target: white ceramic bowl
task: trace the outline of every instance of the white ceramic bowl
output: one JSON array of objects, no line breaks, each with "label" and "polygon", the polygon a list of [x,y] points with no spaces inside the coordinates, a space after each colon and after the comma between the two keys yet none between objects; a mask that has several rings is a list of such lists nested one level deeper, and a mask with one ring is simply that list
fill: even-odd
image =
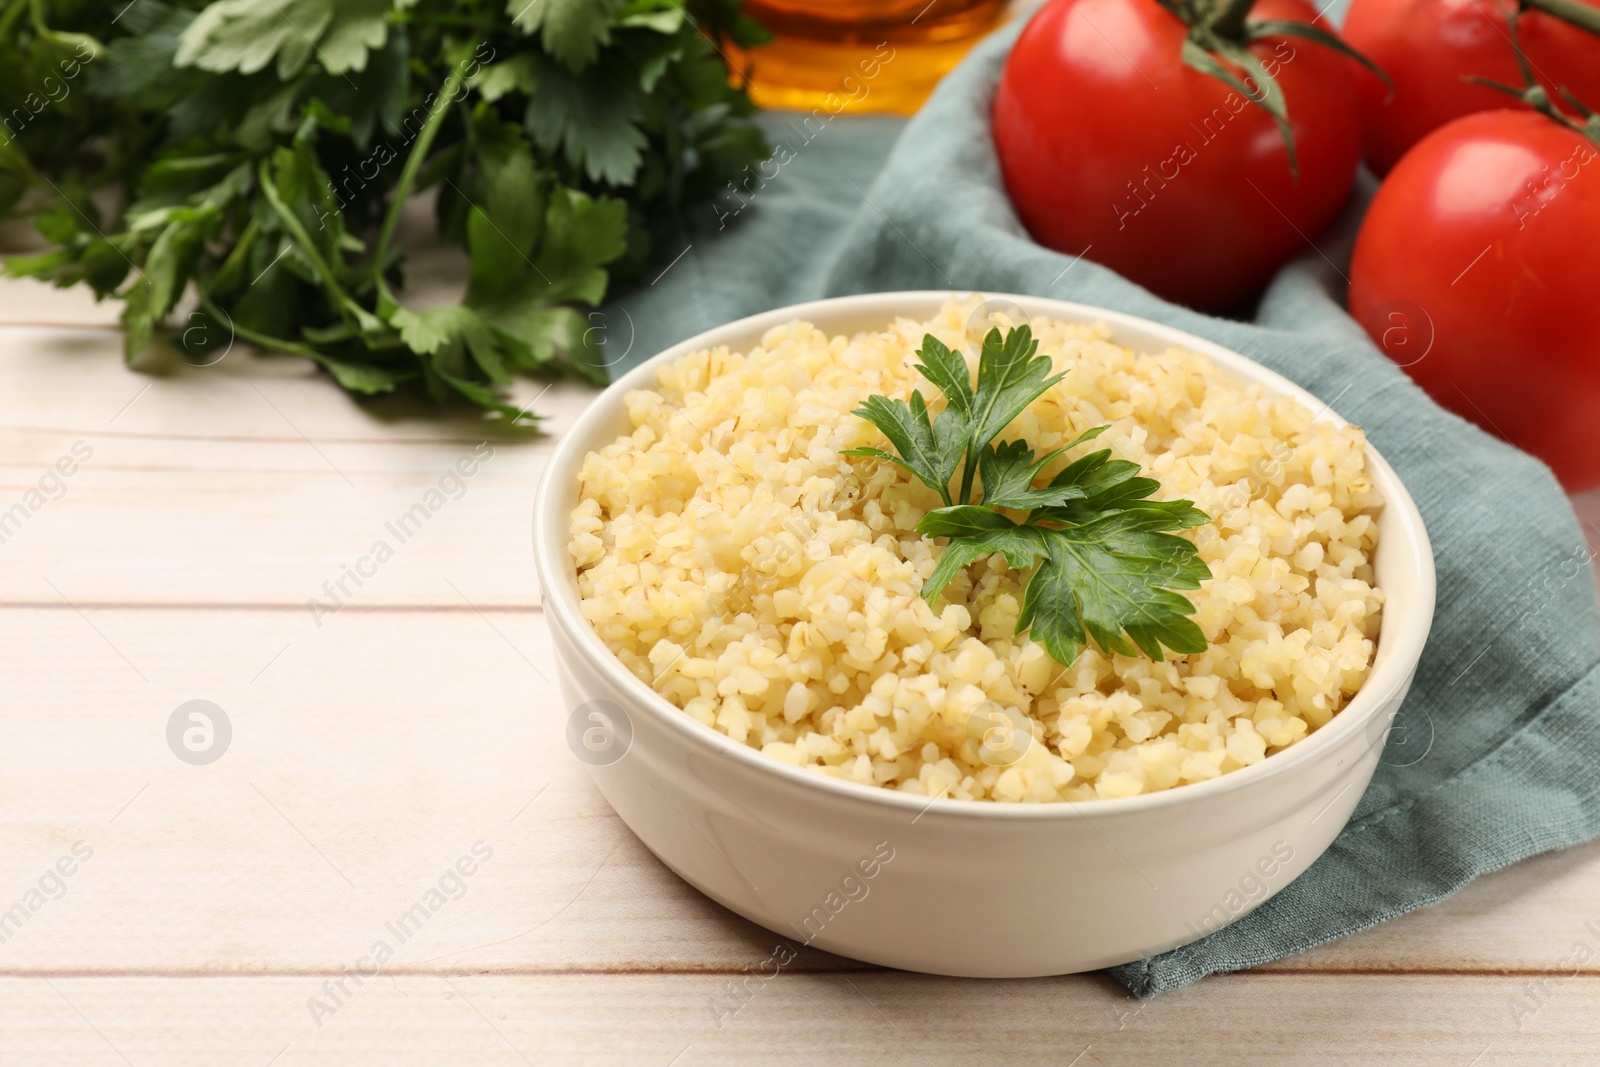
[{"label": "white ceramic bowl", "polygon": [[[1374,569],[1387,599],[1375,661],[1366,685],[1330,723],[1287,750],[1217,779],[1133,798],[1039,805],[924,798],[833,779],[778,762],[691,719],[624,668],[582,617],[567,541],[583,456],[626,431],[625,393],[654,385],[658,366],[691,350],[722,344],[748,350],[772,326],[802,318],[835,335],[880,328],[896,316],[930,319],[951,293],[900,292],[821,300],[746,318],[686,340],[638,367],[602,393],[559,442],[541,480],[534,515],[534,549],[574,745],[610,804],[640,839],[675,872],[716,901],[788,940],[877,964],[946,975],[1017,977],[1075,972],[1124,963],[1176,947],[1243,915],[1307,869],[1344,826],[1375,770],[1389,726],[1407,691],[1431,623],[1435,594],[1433,559],[1421,516],[1391,467],[1369,447],[1369,470],[1385,501]],[[1035,297],[1005,296],[1026,314],[1108,323],[1117,342],[1143,351],[1182,345],[1274,393],[1293,395],[1329,421],[1344,421],[1305,390],[1233,352],[1179,330],[1111,311]]]}]

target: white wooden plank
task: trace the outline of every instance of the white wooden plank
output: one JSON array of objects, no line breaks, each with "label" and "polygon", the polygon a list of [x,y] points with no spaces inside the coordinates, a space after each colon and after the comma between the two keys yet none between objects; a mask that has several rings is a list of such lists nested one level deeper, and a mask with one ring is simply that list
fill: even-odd
[{"label": "white wooden plank", "polygon": [[[92,433],[299,441],[309,437],[315,441],[482,440],[490,426],[471,407],[438,407],[403,396],[355,401],[309,361],[293,356],[264,354],[241,344],[211,366],[197,367],[175,360],[140,363],[148,374],[128,367],[123,361],[119,335],[107,330],[18,327],[0,329],[0,426],[32,428],[82,435]],[[531,410],[557,417],[545,427],[559,431],[563,416],[580,411],[596,387],[568,380],[541,397]],[[550,382],[527,379],[516,382],[517,403],[528,403],[545,391]]]},{"label": "white wooden plank", "polygon": [[1447,1067],[1591,1063],[1600,1041],[1600,982],[1588,977],[1547,986],[1534,1010],[1519,978],[1245,976],[1212,980],[1140,1005],[1104,979],[1090,977],[1013,982],[937,979],[882,971],[857,975],[779,974],[747,994],[741,1011],[717,1015],[716,1006],[732,1004],[720,976],[377,977],[367,981],[314,1026],[308,1000],[330,1003],[319,975],[248,979],[117,979],[62,977],[0,980],[0,1054],[20,1067],[205,1065],[209,1067],[419,1063],[637,1065],[787,1064],[1066,1065],[1402,1064]]},{"label": "white wooden plank", "polygon": [[[65,496],[51,500],[6,530],[6,568],[0,571],[0,603],[50,603],[60,597],[94,604],[272,604],[306,613],[309,599],[361,607],[403,603],[462,607],[463,596],[480,605],[535,606],[539,598],[528,539],[533,492],[548,449],[542,445],[499,445],[471,478],[457,483],[451,468],[474,453],[471,445],[447,445],[375,452],[367,474],[339,454],[350,484],[328,468],[294,470],[302,445],[232,446],[232,451],[286,464],[281,469],[113,469],[106,467],[134,450],[128,441],[102,444],[68,483]],[[25,499],[23,488],[0,489],[0,510]],[[198,446],[215,462],[225,446]],[[347,567],[367,573],[361,581],[344,577]],[[378,472],[374,468],[388,460],[394,469]]]},{"label": "white wooden plank", "polygon": [[[183,368],[171,378],[142,378],[125,370],[103,335],[0,331],[0,514],[22,504],[27,515],[0,528],[9,567],[0,570],[0,604],[55,600],[45,577],[71,599],[97,603],[267,603],[290,607],[330,596],[322,587],[384,542],[395,554],[375,580],[358,588],[349,581],[337,599],[359,605],[414,603],[462,606],[453,582],[476,604],[525,606],[538,602],[528,540],[532,495],[552,441],[593,398],[595,388],[582,382],[525,383],[528,400],[548,387],[535,409],[551,415],[547,432],[520,432],[459,417],[429,421],[415,404],[408,415],[385,423],[301,363],[252,357],[206,369]],[[77,450],[78,470],[58,483],[50,470]],[[399,523],[418,503],[430,508],[425,522]],[[475,472],[457,486],[452,470],[465,461]],[[63,352],[70,341],[87,351]]]},{"label": "white wooden plank", "polygon": [[[65,611],[6,612],[0,664],[8,695],[0,709],[0,871],[0,902],[18,899],[80,839],[95,851],[59,901],[51,900],[0,948],[0,967],[13,970],[209,971],[299,969],[353,961],[479,840],[494,852],[464,891],[407,944],[397,964],[407,968],[696,966],[759,959],[770,936],[726,914],[662,868],[614,817],[565,746],[565,714],[548,678],[553,670],[536,615],[461,613],[334,616],[320,632],[300,617],[285,614]],[[230,718],[234,737],[224,757],[207,766],[189,766],[167,749],[166,722],[178,705],[193,698],[214,701]]]},{"label": "white wooden plank", "polygon": [[[86,285],[63,289],[29,278],[0,278],[0,326],[52,326],[95,327],[110,330],[117,328],[122,304],[114,301],[96,301],[92,291]],[[7,255],[17,253],[8,248]]]},{"label": "white wooden plank", "polygon": [[[540,615],[515,612],[340,612],[319,628],[293,612],[69,609],[0,611],[0,676],[6,680],[0,725],[0,910],[16,901],[79,839],[96,850],[59,901],[52,900],[0,947],[0,972],[272,973],[349,965],[478,840],[495,850],[467,888],[396,955],[395,971],[618,971],[739,967],[765,959],[775,939],[703,898],[660,865],[616,819],[565,746],[565,707],[549,680],[555,670]],[[1563,960],[1600,898],[1600,846],[1590,845],[1490,876],[1443,904],[1275,966],[1285,970],[1518,971],[1535,974]],[[224,757],[207,766],[187,766],[168,749],[165,732],[170,713],[193,698],[213,701],[230,716],[234,738]],[[1600,974],[1600,943],[1580,968]],[[845,964],[817,954],[805,966],[835,968]]]}]

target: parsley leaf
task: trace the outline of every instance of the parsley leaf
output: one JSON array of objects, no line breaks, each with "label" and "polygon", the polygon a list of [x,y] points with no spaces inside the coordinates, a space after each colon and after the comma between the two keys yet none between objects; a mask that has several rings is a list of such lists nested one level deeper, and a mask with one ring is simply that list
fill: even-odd
[{"label": "parsley leaf", "polygon": [[368,50],[382,47],[387,36],[388,0],[277,0],[264,4],[256,0],[219,0],[199,12],[180,37],[174,64],[179,67],[194,66],[207,71],[249,74],[263,69],[276,58],[277,77],[286,81],[300,72],[314,56],[331,75],[364,70]]},{"label": "parsley leaf", "polygon": [[538,73],[538,91],[530,95],[524,120],[542,151],[553,154],[559,150],[569,165],[580,170],[591,180],[619,186],[632,181],[641,163],[647,139],[639,127],[644,117],[644,103],[628,84],[625,71],[594,66],[575,74],[554,63],[545,63]]},{"label": "parsley leaf", "polygon": [[1031,510],[1082,499],[1088,494],[1082,486],[1070,483],[1053,484],[1042,488],[1033,488],[1033,482],[1050,462],[1077,445],[1100,435],[1108,427],[1100,426],[1087,431],[1069,444],[1060,447],[1035,460],[1033,450],[1020,440],[985,446],[979,456],[979,467],[984,505],[991,508],[1002,507],[1020,510]]},{"label": "parsley leaf", "polygon": [[1205,651],[1205,636],[1189,617],[1195,606],[1175,589],[1195,589],[1212,576],[1191,542],[1161,531],[1183,528],[1184,522],[1166,511],[1136,510],[1112,511],[1084,525],[1050,530],[1046,538],[1048,555],[1028,584],[1018,626],[1031,634],[1057,661],[1069,666],[1091,638],[1101,649],[1133,656],[1136,647],[1152,660],[1162,659],[1162,645],[1182,655]]},{"label": "parsley leaf", "polygon": [[540,34],[542,43],[549,52],[574,71],[582,69],[594,60],[601,46],[610,42],[612,21],[621,5],[621,0],[509,0],[506,10],[518,28],[528,35]]},{"label": "parsley leaf", "polygon": [[963,356],[949,348],[929,333],[917,353],[922,359],[916,368],[945,395],[949,407],[970,422],[975,405],[975,396],[971,380],[971,373]]},{"label": "parsley leaf", "polygon": [[[1008,485],[1007,493],[1017,493],[1054,455],[1034,463],[1030,449],[1024,462],[1019,451],[1008,446],[1004,456],[990,448],[990,441],[1032,402],[1063,378],[1063,373],[1050,377],[1051,360],[1036,356],[1037,343],[1025,325],[1002,337],[998,329],[991,330],[982,345],[976,389],[964,357],[928,333],[924,338],[917,370],[943,393],[947,407],[930,420],[925,398],[915,389],[909,401],[871,395],[854,413],[877,426],[899,451],[898,457],[874,448],[849,449],[843,454],[885,459],[908,470],[940,494],[946,505],[970,502],[973,480],[987,454],[991,479]],[[959,495],[953,500],[948,486],[957,469],[964,469]],[[1040,504],[1067,498],[1059,494],[1040,496]],[[1019,463],[1033,474],[1015,470]],[[1079,442],[1102,432],[1096,429]]]},{"label": "parsley leaf", "polygon": [[973,408],[972,444],[980,448],[988,443],[1036,399],[1065,377],[1065,372],[1049,377],[1052,363],[1048,356],[1036,356],[1038,344],[1032,337],[1030,328],[1025,325],[1009,330],[1003,337],[998,328],[992,329],[983,341]]},{"label": "parsley leaf", "polygon": [[[855,412],[879,428],[899,454],[865,446],[844,454],[885,460],[904,468],[939,493],[945,505],[926,514],[916,528],[924,537],[949,539],[943,555],[924,584],[922,596],[931,601],[967,566],[988,554],[1001,553],[1013,570],[1034,569],[1025,592],[1016,632],[1026,632],[1060,663],[1069,667],[1091,643],[1106,652],[1162,659],[1164,648],[1183,655],[1203,652],[1205,635],[1190,618],[1195,606],[1179,591],[1195,589],[1212,576],[1193,543],[1172,533],[1211,521],[1188,500],[1161,501],[1148,499],[1161,488],[1158,480],[1140,476],[1139,464],[1113,458],[1109,448],[1089,453],[1067,464],[1043,487],[1034,484],[1052,462],[1108,429],[1100,425],[1038,458],[1027,442],[992,440],[1037,398],[1061,380],[1024,325],[1002,335],[995,329],[984,339],[975,388],[964,359],[929,334],[924,338],[918,370],[944,394],[947,407],[931,420],[922,393],[913,391],[908,401],[872,395]],[[961,489],[953,499],[949,485],[958,467],[964,468]],[[982,501],[972,501],[974,471],[981,481]],[[1021,522],[1003,512],[1027,512]]]},{"label": "parsley leaf", "polygon": [[913,392],[910,402],[879,396],[870,396],[855,413],[871,422],[880,429],[900,453],[898,457],[876,448],[858,448],[846,450],[843,454],[884,459],[906,469],[940,494],[946,503],[950,502],[949,483],[961,458],[966,427],[960,414],[949,409],[930,421],[927,405],[920,393]]},{"label": "parsley leaf", "polygon": [[930,513],[918,526],[918,532],[926,536],[944,536],[952,538],[941,560],[924,584],[923,595],[930,600],[945,588],[960,570],[981,556],[1002,551],[1012,569],[1026,569],[1048,550],[1042,527],[1015,523],[999,513],[978,505],[959,505]]}]

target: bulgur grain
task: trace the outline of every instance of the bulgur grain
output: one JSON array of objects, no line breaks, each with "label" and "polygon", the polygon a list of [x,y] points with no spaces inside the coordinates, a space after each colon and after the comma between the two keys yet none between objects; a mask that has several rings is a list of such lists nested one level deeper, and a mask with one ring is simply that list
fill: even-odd
[{"label": "bulgur grain", "polygon": [[[772,329],[752,351],[697,350],[662,368],[657,387],[627,396],[632,432],[586,457],[570,542],[585,616],[627,667],[691,717],[775,758],[833,776],[922,795],[1037,802],[1131,796],[1207,779],[1259,761],[1325,725],[1367,677],[1384,602],[1371,571],[1381,501],[1367,474],[1362,430],[1319,421],[1297,400],[1273,397],[1183,349],[1141,354],[1111,343],[1106,326],[1032,320],[1041,348],[1067,376],[1007,430],[1042,453],[1103,422],[1112,429],[1057,463],[1105,446],[1162,482],[1161,498],[1188,497],[1214,521],[1190,532],[1214,577],[1191,595],[1208,650],[1164,663],[1089,650],[1064,669],[1015,628],[1026,578],[995,555],[971,565],[931,607],[918,594],[943,549],[913,531],[938,496],[891,464],[840,457],[845,448],[882,444],[876,429],[850,412],[869,394],[939,396],[912,367],[924,332],[971,354],[990,323],[968,327],[976,299],[949,302],[931,322],[896,321],[879,332],[833,338],[800,321]],[[1033,734],[997,747],[985,729],[997,705]]]}]

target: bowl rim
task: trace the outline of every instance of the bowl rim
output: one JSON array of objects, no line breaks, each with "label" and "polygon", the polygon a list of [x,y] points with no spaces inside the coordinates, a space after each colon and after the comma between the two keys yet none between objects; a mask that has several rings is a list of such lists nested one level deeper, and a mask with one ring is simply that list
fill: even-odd
[{"label": "bowl rim", "polygon": [[614,421],[628,392],[654,386],[658,367],[691,351],[726,343],[726,335],[762,332],[788,322],[844,313],[883,314],[885,324],[910,314],[895,307],[920,302],[936,307],[947,299],[979,296],[990,302],[1010,301],[1027,313],[1073,321],[1106,322],[1116,337],[1120,331],[1141,331],[1166,338],[1169,345],[1194,351],[1275,393],[1291,395],[1316,412],[1315,420],[1350,425],[1328,404],[1299,385],[1239,353],[1175,327],[1110,309],[1038,296],[952,289],[891,291],[820,299],[747,316],[696,334],[646,359],[602,391],[561,435],[541,474],[533,509],[533,548],[547,625],[561,628],[586,663],[634,702],[628,713],[647,713],[691,744],[805,789],[851,801],[949,818],[1016,819],[1114,818],[1198,802],[1275,778],[1322,757],[1349,735],[1363,728],[1409,684],[1431,627],[1436,597],[1436,577],[1431,546],[1421,514],[1395,471],[1368,441],[1367,464],[1405,536],[1396,548],[1409,549],[1418,591],[1414,610],[1394,620],[1386,610],[1380,640],[1393,643],[1361,687],[1331,720],[1302,740],[1251,765],[1211,779],[1129,797],[1031,803],[924,796],[841,779],[782,762],[689,717],[626,668],[582,615],[576,598],[551,579],[561,567],[573,567],[568,547],[570,515],[554,515],[557,481],[576,474],[600,427]]}]

